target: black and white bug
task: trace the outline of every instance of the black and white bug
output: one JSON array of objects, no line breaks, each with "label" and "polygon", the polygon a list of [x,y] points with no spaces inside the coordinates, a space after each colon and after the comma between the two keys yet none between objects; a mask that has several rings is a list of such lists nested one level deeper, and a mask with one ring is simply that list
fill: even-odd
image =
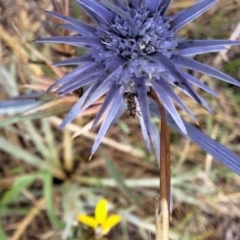
[{"label": "black and white bug", "polygon": [[129,114],[132,119],[135,119],[136,115],[137,112],[138,114],[137,107],[137,103],[135,98],[138,97],[137,93],[135,92],[125,92],[123,95],[123,97],[127,105],[127,110]]}]

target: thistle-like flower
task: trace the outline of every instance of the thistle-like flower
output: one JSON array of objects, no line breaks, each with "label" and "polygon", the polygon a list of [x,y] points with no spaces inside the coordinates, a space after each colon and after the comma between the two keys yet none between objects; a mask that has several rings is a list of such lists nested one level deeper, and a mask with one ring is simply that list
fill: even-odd
[{"label": "thistle-like flower", "polygon": [[151,138],[157,155],[159,147],[159,139],[155,126],[150,120],[149,100],[148,93],[150,88],[154,89],[167,111],[171,116],[182,133],[188,135],[186,127],[175,108],[174,102],[196,121],[191,112],[175,92],[174,87],[180,88],[200,105],[212,113],[212,109],[208,105],[197,93],[191,85],[195,85],[213,95],[217,95],[214,91],[183,69],[195,70],[240,87],[240,82],[225,74],[209,66],[196,61],[189,57],[204,53],[215,52],[225,49],[225,46],[240,45],[240,41],[220,40],[188,40],[177,35],[178,31],[217,3],[217,0],[200,0],[194,5],[172,16],[165,15],[172,0],[111,0],[76,0],[77,4],[91,17],[96,25],[90,25],[78,20],[52,12],[46,12],[50,15],[65,21],[64,28],[78,33],[71,36],[54,37],[39,39],[35,42],[64,43],[79,47],[85,47],[86,55],[54,63],[58,66],[65,65],[77,65],[78,67],[60,79],[50,87],[48,91],[58,86],[56,93],[62,96],[84,86],[89,86],[86,92],[73,107],[61,125],[63,127],[97,100],[102,95],[107,94],[105,99],[93,123],[94,128],[104,113],[106,116],[99,130],[98,136],[92,148],[93,155],[111,124],[127,109],[131,115],[139,118],[144,139],[149,150]]}]

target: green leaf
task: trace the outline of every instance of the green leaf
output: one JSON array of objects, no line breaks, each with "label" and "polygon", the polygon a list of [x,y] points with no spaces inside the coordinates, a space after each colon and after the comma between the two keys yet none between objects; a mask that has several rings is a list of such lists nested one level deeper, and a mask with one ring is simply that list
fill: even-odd
[{"label": "green leaf", "polygon": [[36,147],[41,154],[44,159],[46,160],[50,158],[50,154],[48,148],[45,144],[39,130],[33,123],[32,121],[25,121],[24,124],[25,125],[28,132],[29,136]]},{"label": "green leaf", "polygon": [[137,199],[135,195],[132,192],[126,185],[124,181],[124,178],[116,167],[113,163],[103,151],[101,151],[101,154],[103,158],[104,158],[106,163],[106,167],[109,173],[113,179],[115,179],[116,182],[118,187],[122,190],[127,197],[131,200],[137,201]]},{"label": "green leaf", "polygon": [[9,190],[5,192],[0,202],[0,205],[5,205],[10,203],[14,200],[16,200],[17,196],[25,189],[30,185],[39,177],[39,173],[33,173],[35,174],[31,174],[22,176],[15,178],[14,182],[12,186]]},{"label": "green leaf", "polygon": [[43,176],[44,192],[45,202],[46,200],[47,213],[52,224],[54,226],[58,228],[61,228],[62,226],[61,222],[58,219],[56,215],[53,203],[53,195],[52,180],[52,176],[50,172],[46,171],[44,173],[43,171]]},{"label": "green leaf", "polygon": [[5,152],[6,152],[19,159],[20,159],[26,163],[27,163],[41,170],[49,170],[54,176],[59,178],[61,179],[65,177],[65,175],[62,170],[52,166],[33,154],[32,155],[28,149],[23,149],[8,141],[4,138],[0,137],[0,149]]},{"label": "green leaf", "polygon": [[5,234],[3,227],[1,223],[1,220],[0,223],[0,239],[3,240],[7,240],[8,238]]}]

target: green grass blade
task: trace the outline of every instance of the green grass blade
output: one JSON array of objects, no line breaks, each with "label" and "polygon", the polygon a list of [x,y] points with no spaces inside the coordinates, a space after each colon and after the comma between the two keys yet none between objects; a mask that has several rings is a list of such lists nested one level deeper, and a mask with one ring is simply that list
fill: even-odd
[{"label": "green grass blade", "polygon": [[62,226],[62,225],[59,220],[55,212],[53,202],[54,201],[53,197],[54,193],[53,194],[52,180],[52,176],[50,172],[46,171],[44,172],[43,173],[43,178],[44,190],[43,190],[46,203],[47,211],[48,216],[53,226],[58,227],[56,228],[61,228]]},{"label": "green grass blade", "polygon": [[61,168],[61,162],[60,162],[58,150],[56,146],[57,146],[56,141],[55,143],[55,138],[53,130],[48,120],[44,119],[40,122],[42,122],[42,130],[45,136],[46,141],[48,148],[48,149],[50,156],[49,160],[49,164],[54,167]]},{"label": "green grass blade", "polygon": [[101,152],[102,157],[105,159],[106,167],[109,173],[113,179],[115,179],[116,182],[118,187],[119,187],[130,200],[136,201],[137,199],[132,192],[126,185],[124,181],[124,177],[122,175],[113,163],[113,161],[111,161],[105,153]]},{"label": "green grass blade", "polygon": [[1,221],[0,222],[0,239],[3,240],[7,240],[8,238],[5,234]]},{"label": "green grass blade", "polygon": [[41,170],[48,170],[57,177],[61,179],[63,179],[65,178],[65,174],[59,169],[55,168],[52,166],[43,161],[42,159],[37,157],[29,152],[28,149],[23,149],[18,146],[17,146],[12,143],[1,137],[0,138],[0,149],[7,153],[8,153],[17,158],[20,159],[26,163],[27,163]]},{"label": "green grass blade", "polygon": [[35,181],[39,176],[38,172],[33,174],[31,174],[22,176],[15,178],[15,179],[11,188],[3,194],[2,199],[1,197],[0,205],[5,205],[10,203],[14,200],[15,200],[18,195],[25,189]]},{"label": "green grass blade", "polygon": [[44,144],[43,137],[39,134],[39,130],[36,129],[36,128],[31,121],[28,121],[24,122],[24,124],[25,126],[26,124],[27,130],[34,144],[45,160],[49,159],[50,158],[50,154],[48,149],[46,145]]}]

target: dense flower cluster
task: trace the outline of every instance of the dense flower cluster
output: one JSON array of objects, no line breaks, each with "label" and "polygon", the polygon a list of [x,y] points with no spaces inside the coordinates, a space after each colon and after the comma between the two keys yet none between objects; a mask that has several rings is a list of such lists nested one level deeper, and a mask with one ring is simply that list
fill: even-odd
[{"label": "dense flower cluster", "polygon": [[71,36],[54,37],[39,39],[35,42],[65,43],[86,49],[86,56],[81,56],[55,63],[56,66],[67,65],[78,65],[75,69],[60,79],[50,87],[49,91],[59,85],[56,92],[60,95],[64,95],[84,86],[89,86],[83,95],[71,110],[61,125],[63,127],[91,105],[100,97],[107,94],[105,99],[93,123],[94,128],[104,113],[106,117],[101,126],[96,140],[92,148],[92,154],[96,151],[102,139],[111,125],[117,120],[124,110],[128,109],[130,115],[139,117],[143,136],[147,146],[150,151],[150,135],[157,155],[159,151],[159,137],[155,126],[150,120],[151,109],[148,94],[150,86],[157,94],[167,111],[183,134],[188,135],[186,127],[175,108],[174,102],[196,121],[191,112],[175,92],[174,87],[179,88],[210,112],[212,111],[204,99],[199,96],[192,86],[197,86],[213,95],[217,95],[214,91],[183,69],[195,70],[240,87],[240,82],[221,72],[209,66],[196,61],[190,57],[200,54],[220,51],[231,45],[240,45],[240,41],[220,40],[189,40],[179,37],[176,33],[187,24],[216,4],[217,0],[200,0],[194,5],[172,16],[168,16],[166,12],[172,0],[111,0],[76,0],[77,4],[91,17],[96,25],[89,25],[81,21],[53,12],[46,13],[66,22],[63,27],[77,33]]}]

